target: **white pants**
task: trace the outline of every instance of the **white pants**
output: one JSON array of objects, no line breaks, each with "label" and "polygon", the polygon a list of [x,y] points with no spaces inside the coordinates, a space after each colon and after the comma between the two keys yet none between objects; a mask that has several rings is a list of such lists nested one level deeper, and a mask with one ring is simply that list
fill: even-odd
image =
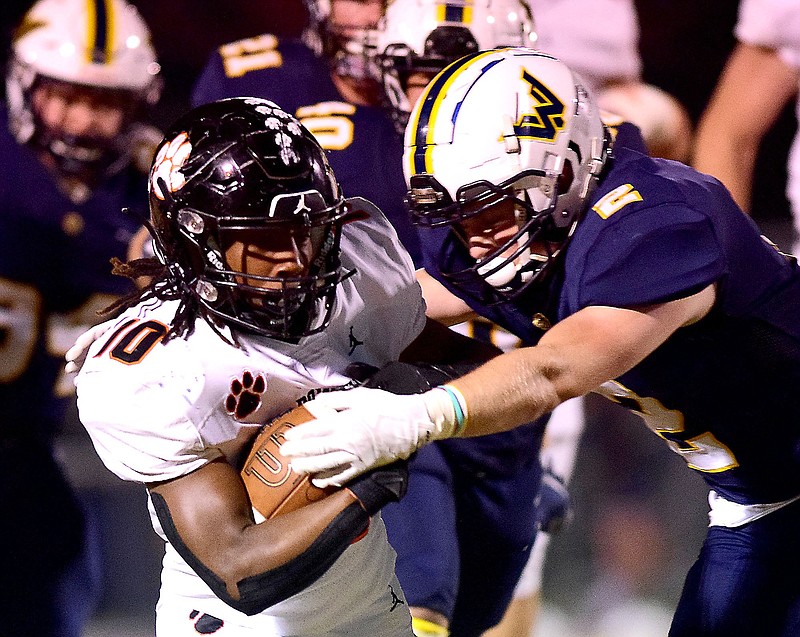
[{"label": "white pants", "polygon": [[202,602],[192,603],[189,599],[163,604],[159,601],[156,616],[156,637],[197,637],[202,634],[218,637],[413,637],[410,614],[398,581],[395,576],[392,585],[397,600],[389,589],[372,606],[372,612],[344,621],[331,630],[324,632],[294,632],[289,634],[282,631],[277,620],[272,626],[262,612],[256,620],[231,609],[223,620],[201,610]]}]

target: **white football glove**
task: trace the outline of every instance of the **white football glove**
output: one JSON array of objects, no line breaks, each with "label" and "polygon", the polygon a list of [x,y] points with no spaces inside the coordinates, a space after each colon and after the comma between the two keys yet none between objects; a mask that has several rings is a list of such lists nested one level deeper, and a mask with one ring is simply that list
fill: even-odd
[{"label": "white football glove", "polygon": [[85,360],[89,349],[93,342],[100,338],[113,327],[117,319],[115,318],[96,325],[92,327],[80,335],[70,349],[66,352],[65,357],[66,361],[65,370],[68,374],[77,374],[80,370]]},{"label": "white football glove", "polygon": [[456,428],[456,413],[451,399],[446,391],[437,388],[421,394],[409,395],[397,395],[383,390],[359,387],[354,389],[320,394],[304,405],[317,418],[287,432],[280,451],[290,458],[293,469],[301,473],[317,474],[312,482],[317,487],[340,486],[369,469],[407,458],[417,449],[431,441],[452,436]]}]

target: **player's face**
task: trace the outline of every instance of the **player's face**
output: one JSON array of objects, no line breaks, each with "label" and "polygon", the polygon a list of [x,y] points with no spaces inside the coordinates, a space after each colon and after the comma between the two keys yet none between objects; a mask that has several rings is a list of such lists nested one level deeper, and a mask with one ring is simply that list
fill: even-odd
[{"label": "player's face", "polygon": [[112,139],[120,133],[125,116],[126,108],[124,93],[80,86],[48,79],[35,89],[32,97],[34,109],[48,129],[64,136],[73,137],[87,137]]},{"label": "player's face", "polygon": [[233,242],[225,249],[225,258],[231,270],[242,273],[237,279],[239,283],[264,289],[280,289],[280,283],[275,281],[266,281],[248,276],[281,279],[305,276],[309,271],[311,265],[323,241],[324,229],[319,227],[310,229],[300,227],[279,229],[237,231]]},{"label": "player's face", "polygon": [[513,247],[498,255],[495,251],[512,238],[519,230],[519,225],[513,201],[505,199],[488,208],[479,214],[462,220],[459,224],[463,238],[469,251],[470,256],[477,261],[481,261],[491,254],[495,256],[506,256],[514,251]]},{"label": "player's face", "polygon": [[357,35],[361,29],[375,29],[383,14],[384,4],[383,0],[335,0],[331,3],[330,24],[331,28],[344,37]]}]

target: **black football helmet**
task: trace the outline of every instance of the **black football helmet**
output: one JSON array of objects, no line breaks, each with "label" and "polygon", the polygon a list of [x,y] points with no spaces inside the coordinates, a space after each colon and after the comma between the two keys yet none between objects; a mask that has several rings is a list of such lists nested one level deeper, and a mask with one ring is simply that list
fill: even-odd
[{"label": "black football helmet", "polygon": [[[151,220],[156,256],[169,268],[169,284],[180,289],[184,302],[188,296],[205,316],[212,315],[228,325],[289,342],[324,329],[330,320],[337,284],[350,274],[341,269],[339,257],[341,226],[351,214],[323,151],[309,131],[298,120],[270,101],[253,98],[233,98],[202,105],[185,114],[171,127],[155,155],[149,178]],[[226,262],[225,251],[244,231],[285,231],[293,228],[304,229],[318,237],[319,248],[309,271],[300,277],[266,277],[234,271]],[[267,289],[251,282],[266,283]]]}]

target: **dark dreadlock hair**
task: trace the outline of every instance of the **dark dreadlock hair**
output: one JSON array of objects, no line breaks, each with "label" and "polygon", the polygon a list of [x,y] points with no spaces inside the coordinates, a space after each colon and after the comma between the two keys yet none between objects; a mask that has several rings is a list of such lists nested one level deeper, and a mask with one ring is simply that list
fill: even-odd
[{"label": "dark dreadlock hair", "polygon": [[[196,318],[202,314],[202,307],[181,277],[174,275],[171,268],[154,256],[134,259],[125,263],[116,257],[111,258],[112,274],[125,277],[133,281],[137,289],[119,299],[97,313],[104,318],[111,318],[140,303],[153,299],[164,301],[181,300],[169,330],[163,340],[165,342],[176,337],[181,338],[193,334]],[[143,221],[154,242],[159,242],[158,237],[149,221]],[[213,329],[226,341],[231,341],[220,333],[213,321],[209,321]]]}]

